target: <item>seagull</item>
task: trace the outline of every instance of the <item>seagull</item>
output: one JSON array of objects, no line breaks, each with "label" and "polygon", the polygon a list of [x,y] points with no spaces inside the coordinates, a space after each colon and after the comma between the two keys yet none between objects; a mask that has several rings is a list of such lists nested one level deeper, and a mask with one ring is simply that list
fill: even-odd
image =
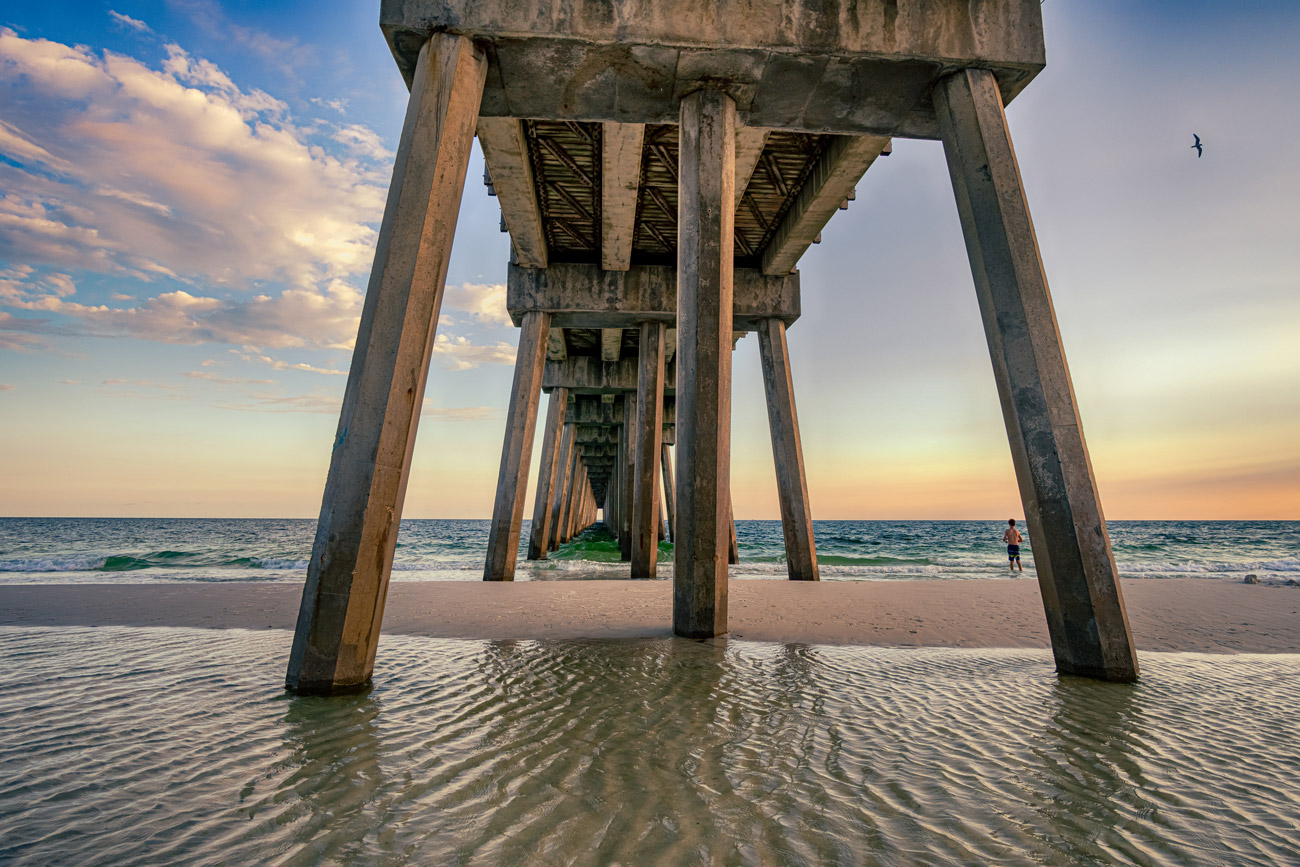
[{"label": "seagull", "polygon": [[1195,143],[1189,147],[1196,149],[1198,153],[1198,158],[1202,157],[1202,144],[1200,139],[1198,135],[1194,133]]}]

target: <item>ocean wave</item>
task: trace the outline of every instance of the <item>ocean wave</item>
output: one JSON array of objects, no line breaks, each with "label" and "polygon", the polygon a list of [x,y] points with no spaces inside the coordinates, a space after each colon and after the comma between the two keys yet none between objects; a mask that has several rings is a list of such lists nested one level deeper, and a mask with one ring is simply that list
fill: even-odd
[{"label": "ocean wave", "polygon": [[81,555],[72,557],[40,557],[6,560],[0,560],[0,572],[29,572],[34,573],[53,572],[96,571],[103,566],[107,558],[101,555]]},{"label": "ocean wave", "polygon": [[1272,561],[1257,561],[1241,563],[1183,562],[1119,563],[1118,570],[1122,573],[1133,573],[1138,574],[1149,573],[1172,574],[1275,572],[1300,572],[1300,558],[1286,558]]}]

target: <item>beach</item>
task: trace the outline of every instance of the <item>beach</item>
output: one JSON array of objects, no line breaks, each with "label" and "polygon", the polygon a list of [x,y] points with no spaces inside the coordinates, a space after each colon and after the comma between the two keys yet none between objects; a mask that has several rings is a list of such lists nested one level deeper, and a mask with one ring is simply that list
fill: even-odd
[{"label": "beach", "polygon": [[[1049,642],[1036,580],[1021,579],[801,582],[732,579],[729,586],[730,638],[764,642],[895,647],[1046,648]],[[539,582],[396,582],[390,585],[383,624],[385,634],[487,640],[657,638],[671,636],[671,581],[588,580]],[[192,627],[216,629],[293,629],[301,596],[299,583],[0,585],[0,626],[75,626]],[[1221,579],[1126,580],[1121,583],[1136,645],[1142,651],[1229,653],[1300,653],[1300,587],[1244,584]]]}]

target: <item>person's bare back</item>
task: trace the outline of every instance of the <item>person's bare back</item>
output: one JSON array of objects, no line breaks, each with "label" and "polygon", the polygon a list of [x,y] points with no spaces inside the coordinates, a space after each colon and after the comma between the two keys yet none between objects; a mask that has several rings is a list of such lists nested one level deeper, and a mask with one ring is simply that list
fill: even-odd
[{"label": "person's bare back", "polygon": [[1020,561],[1019,547],[1023,540],[1022,535],[1016,527],[1015,519],[1009,519],[1008,528],[1004,533],[1003,542],[1007,544],[1007,550],[1009,558],[1009,568],[1013,570],[1018,569],[1023,572],[1023,567]]}]

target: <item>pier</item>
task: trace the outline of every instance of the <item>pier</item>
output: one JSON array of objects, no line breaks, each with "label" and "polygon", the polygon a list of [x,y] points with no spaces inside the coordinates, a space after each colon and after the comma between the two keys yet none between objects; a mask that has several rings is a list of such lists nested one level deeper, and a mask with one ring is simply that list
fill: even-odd
[{"label": "pier", "polygon": [[485,581],[513,579],[539,413],[544,427],[528,557],[540,559],[600,517],[618,538],[632,578],[655,578],[660,535],[674,541],[673,631],[703,639],[728,633],[728,567],[736,555],[730,476],[732,349],[750,331],[759,342],[790,580],[817,581],[819,574],[786,332],[798,322],[802,293],[797,264],[835,213],[855,202],[857,183],[901,137],[943,141],[1034,553],[1049,635],[1058,671],[1108,680],[1134,680],[1138,669],[1111,548],[1004,109],[1046,64],[1038,0],[838,0],[763,0],[742,7],[691,0],[523,0],[383,0],[380,21],[410,97],[341,413],[288,669],[287,687],[301,693],[359,690],[370,682],[418,420],[472,142],[477,135],[511,246],[506,305],[520,333],[484,571]]}]

